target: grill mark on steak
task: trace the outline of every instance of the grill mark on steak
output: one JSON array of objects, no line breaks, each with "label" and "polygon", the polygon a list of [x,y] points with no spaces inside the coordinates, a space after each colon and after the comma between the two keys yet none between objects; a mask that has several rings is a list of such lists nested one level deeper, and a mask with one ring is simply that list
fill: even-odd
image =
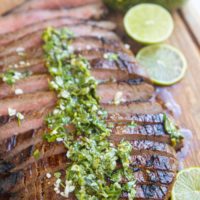
[{"label": "grill mark on steak", "polygon": [[[14,108],[15,109],[19,112],[27,111],[42,110],[41,109],[55,105],[56,101],[55,94],[52,92],[36,92],[38,93],[20,95],[20,99],[19,97],[15,97],[8,99],[0,100],[0,109],[2,115],[6,115],[8,111],[8,107]],[[45,112],[44,113],[45,109],[44,110],[40,112],[44,114],[35,119],[33,116],[27,116],[25,113],[25,119],[21,121],[21,126],[18,125],[18,121],[14,120],[6,124],[0,126],[0,141],[7,138],[11,137],[13,134],[17,135],[34,128],[38,128],[42,126],[41,122],[44,118]],[[110,113],[117,113],[115,112],[124,113],[131,113],[129,112],[131,111],[127,112],[127,110],[132,109],[132,114],[141,113],[147,114],[148,113],[153,113],[151,114],[163,112],[162,111],[162,109],[160,105],[156,103],[148,102],[133,102],[126,104],[112,105],[106,104],[108,105],[102,104],[102,105],[107,112]],[[27,100],[26,101],[23,99],[27,98]],[[117,110],[115,110],[116,108],[117,106]],[[31,126],[28,124],[32,124]],[[33,103],[28,103],[31,102]]]},{"label": "grill mark on steak", "polygon": [[[150,183],[146,182],[145,183],[141,182],[138,181],[136,188],[138,189],[138,194],[135,196],[138,196],[134,199],[140,200],[144,199],[148,199],[152,197],[155,197],[156,200],[166,199],[167,200],[168,199],[170,195],[167,189],[168,186],[164,184],[154,183],[155,187],[156,188],[152,188]],[[43,199],[62,200],[68,199],[73,200],[77,199],[72,195],[71,194],[69,198],[63,198],[62,196],[58,195],[54,192],[54,187],[53,185],[56,179],[52,178],[49,180],[45,178],[43,178],[42,181],[43,184],[41,185],[44,185],[44,194],[42,195]],[[26,189],[22,189],[13,194],[11,198],[8,200],[18,200],[19,198],[22,199],[27,200],[27,198],[30,199],[28,198],[32,199],[32,196],[38,195],[38,192],[40,191],[35,191],[31,188],[34,188],[37,183],[38,185],[37,181],[36,183],[32,183],[27,186],[26,185]],[[120,200],[123,199],[128,199],[127,194],[123,194]],[[149,193],[153,190],[153,194]],[[141,177],[142,173],[141,175],[140,173],[140,179]],[[163,192],[163,188],[165,189]],[[148,190],[147,188],[148,186]]]},{"label": "grill mark on steak", "polygon": [[133,169],[134,170],[138,168],[143,168],[143,166],[144,166],[149,169],[154,170],[163,170],[172,171],[176,172],[178,163],[176,159],[171,157],[161,156],[163,155],[149,154],[142,154],[141,152],[141,155],[132,155],[131,157],[131,161],[132,161],[131,165]]},{"label": "grill mark on steak", "polygon": [[[17,171],[15,170],[23,169],[26,165],[31,163],[35,161],[35,159],[33,155],[33,153],[36,149],[39,150],[40,154],[40,159],[54,155],[67,152],[66,151],[66,150],[62,144],[58,143],[50,143],[44,142],[41,140],[37,140],[36,139],[35,144],[29,146],[18,153],[14,154],[8,154],[8,156],[4,157],[3,164],[1,162],[1,165],[5,165],[5,160],[7,163],[11,163],[14,169],[11,171]],[[131,143],[133,147],[133,151],[132,155],[139,155],[143,154],[154,155],[160,155],[164,156],[173,157],[174,159],[175,150],[167,144],[162,143],[148,140],[148,136],[147,135],[146,140],[141,140],[133,136],[132,134]],[[114,132],[110,139],[116,144],[120,141],[113,140],[114,136],[115,138]],[[41,137],[45,132],[40,131]],[[122,138],[126,140],[126,135]],[[151,138],[152,140],[155,138]],[[4,168],[5,170],[5,167],[1,167]]]},{"label": "grill mark on steak", "polygon": [[[21,133],[23,134],[15,135],[7,139],[0,142],[1,147],[0,152],[0,159],[3,159],[4,156],[9,157],[15,155],[15,154],[31,145],[33,145],[37,143],[42,141],[42,136],[45,131],[44,129],[40,129],[37,131],[35,127],[35,130],[30,130],[26,132]],[[139,115],[123,116],[117,115],[117,118],[112,116],[108,116],[107,121],[108,123],[112,122],[117,124],[113,127],[113,134],[115,134],[116,140],[118,134],[117,130],[117,126],[119,126],[121,122],[123,125],[127,124],[127,126],[133,121],[139,125],[146,125],[150,124],[150,125],[163,123],[163,115],[161,112],[160,114],[150,115],[152,114],[146,115]],[[151,140],[155,141],[157,137],[155,132],[154,136],[156,137],[151,136],[154,134],[146,132],[143,131],[143,133],[140,137],[136,136],[140,133],[136,133],[138,134],[133,137],[137,137],[137,139],[141,139],[144,135],[148,135],[148,140],[152,138],[154,138]],[[32,115],[31,113],[27,115],[29,116],[25,116],[25,120],[29,120],[27,119]],[[163,136],[168,133],[163,132]],[[134,132],[135,134],[136,132],[136,128]],[[42,117],[41,121],[44,120]],[[133,134],[133,132],[130,133]]]},{"label": "grill mark on steak", "polygon": [[44,119],[48,112],[48,109],[44,109],[44,108],[37,112],[36,112],[24,114],[25,118],[21,123],[19,127],[18,121],[17,119],[9,120],[11,121],[7,123],[0,126],[0,138],[1,144],[4,143],[4,140],[13,136],[29,131],[33,129],[37,129],[44,125]]},{"label": "grill mark on steak", "polygon": [[45,20],[34,24],[28,25],[17,31],[8,33],[6,35],[2,35],[0,39],[0,45],[5,45],[12,42],[17,40],[31,33],[42,30],[50,26],[53,27],[58,27],[65,26],[69,25],[82,24],[82,23],[87,24],[101,28],[109,30],[114,30],[116,26],[115,24],[109,21],[99,21],[83,20],[74,18],[66,17],[57,17],[59,18],[54,18],[49,20]]},{"label": "grill mark on steak", "polygon": [[[54,172],[65,168],[67,162],[66,158],[63,153],[58,155],[52,155],[52,157],[48,157],[44,158],[43,159],[26,166],[23,170],[19,170],[11,173],[5,176],[4,177],[4,182],[9,183],[11,183],[10,184],[9,188],[4,186],[0,184],[0,186],[4,188],[0,190],[0,191],[4,191],[0,193],[5,193],[6,191],[10,191],[15,192],[21,189],[29,184],[33,182],[38,178],[40,177],[40,179],[45,177],[47,172],[53,174]],[[153,180],[153,184],[157,180],[157,184],[168,184],[174,180],[175,172],[170,171],[163,169],[159,170],[158,168],[162,168],[163,163],[158,164],[160,165],[156,164],[153,168],[151,168],[146,164],[137,168],[136,169],[133,165],[133,172],[138,183],[151,183],[151,180]],[[158,155],[157,158],[163,161],[163,159],[167,160],[169,162],[174,162],[174,159],[172,158],[165,157]],[[14,177],[17,182],[11,181],[9,180],[13,180],[13,175]],[[146,156],[152,158],[152,155],[151,155]],[[19,178],[17,180],[16,177],[18,174]],[[173,167],[177,167],[175,163]],[[166,177],[165,181],[162,177]],[[60,157],[64,155],[64,158]],[[148,164],[148,159],[147,162]]]},{"label": "grill mark on steak", "polygon": [[[135,136],[135,137],[143,139],[153,138],[157,137],[156,138],[157,140],[155,141],[167,142],[165,143],[170,143],[170,139],[169,135],[167,135],[165,130],[163,124],[150,124],[138,125],[135,127],[128,126],[125,124],[115,125],[113,132],[115,133],[115,140],[119,141],[120,140],[126,135],[126,139],[130,141],[134,134]],[[148,135],[148,138],[147,137]]]},{"label": "grill mark on steak", "polygon": [[[91,67],[92,67],[91,72],[94,77],[98,80],[112,80],[110,79],[117,80],[128,80],[130,84],[131,82],[136,83],[141,81],[139,80],[145,79],[146,82],[149,82],[149,79],[145,77],[145,74],[138,73],[138,67],[136,63],[134,62],[127,62],[125,57],[124,56],[124,60],[118,61],[109,61],[102,58],[97,59],[98,55],[91,56],[93,57],[88,56],[89,58],[86,57],[90,63]],[[31,59],[33,60],[29,60],[23,61],[22,65],[21,66],[21,61],[18,61],[17,68],[18,71],[29,71],[33,73],[34,74],[46,73],[47,72],[47,68],[45,67],[44,60],[40,59]],[[11,69],[15,70],[15,65],[13,62],[12,64],[4,65],[0,70],[4,72],[5,71],[9,69]],[[27,62],[31,66],[29,67],[25,66]]]},{"label": "grill mark on steak", "polygon": [[104,15],[106,12],[106,10],[102,3],[97,3],[99,4],[92,4],[70,9],[52,11],[48,10],[35,11],[31,11],[24,13],[18,13],[6,16],[1,18],[0,21],[0,26],[3,27],[0,31],[0,34],[4,34],[9,32],[13,32],[20,29],[27,25],[33,24],[37,22],[42,22],[40,21],[61,17],[70,17],[80,19],[89,19],[93,18],[97,19]]},{"label": "grill mark on steak", "polygon": [[117,113],[111,114],[109,114],[107,120],[108,121],[117,123],[121,122],[131,122],[133,121],[138,124],[156,124],[163,123],[164,121],[164,117],[163,113],[153,114],[129,114],[123,113],[125,114],[120,114],[116,112]]},{"label": "grill mark on steak", "polygon": [[[42,37],[43,31],[37,31],[36,33],[32,33],[27,35],[20,39],[16,41],[12,42],[5,46],[2,46],[0,49],[0,57],[6,56],[7,55],[16,51],[17,48],[22,47],[26,49],[29,48],[36,48],[42,45],[43,41],[42,42]],[[119,39],[119,37],[113,32],[97,27],[94,25],[87,25],[83,23],[84,24],[71,25],[65,26],[65,27],[70,29],[74,34],[75,37],[86,36],[95,36],[100,38],[102,37],[118,41]]]},{"label": "grill mark on steak", "polygon": [[[29,181],[37,179],[40,176],[45,176],[47,172],[54,172],[63,169],[66,165],[67,162],[65,154],[58,154],[60,155],[55,155],[51,157],[48,157],[33,163],[27,166],[24,170],[20,170],[16,172],[11,173],[3,177],[5,178],[0,179],[0,192],[1,194],[5,193],[9,191],[15,191],[26,186],[25,182],[29,182]],[[3,184],[6,183],[8,184]]]},{"label": "grill mark on steak", "polygon": [[9,157],[11,157],[17,154],[17,153],[30,146],[38,143],[43,141],[42,135],[43,137],[44,131],[45,129],[41,127],[42,128],[28,130],[28,131],[23,133],[23,134],[18,135],[14,135],[0,142],[1,147],[0,152],[0,160],[5,160]]},{"label": "grill mark on steak", "polygon": [[[136,200],[145,199],[153,199],[158,200],[165,199],[167,200],[169,196],[168,186],[163,185],[159,185],[153,184],[155,185],[148,184],[150,185],[146,184],[141,184],[136,186],[136,194],[135,198]],[[127,199],[127,195],[125,193],[124,197]]]}]

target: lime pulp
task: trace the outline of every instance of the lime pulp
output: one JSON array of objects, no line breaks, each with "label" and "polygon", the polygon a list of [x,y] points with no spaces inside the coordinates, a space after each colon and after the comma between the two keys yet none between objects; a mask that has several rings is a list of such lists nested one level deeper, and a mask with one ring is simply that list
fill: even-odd
[{"label": "lime pulp", "polygon": [[162,85],[171,85],[179,81],[184,77],[187,67],[187,63],[185,58],[183,54],[177,49],[169,45],[165,44],[159,44],[157,45],[152,45],[145,47],[139,51],[136,57],[136,58],[139,63],[146,71],[150,78],[155,84]]},{"label": "lime pulp", "polygon": [[124,18],[124,23],[125,29],[129,36],[133,38],[135,40],[141,43],[148,44],[153,44],[162,42],[166,40],[172,33],[174,27],[173,20],[169,12],[164,8],[156,4],[144,3],[145,4],[140,4],[131,8],[126,14]]}]

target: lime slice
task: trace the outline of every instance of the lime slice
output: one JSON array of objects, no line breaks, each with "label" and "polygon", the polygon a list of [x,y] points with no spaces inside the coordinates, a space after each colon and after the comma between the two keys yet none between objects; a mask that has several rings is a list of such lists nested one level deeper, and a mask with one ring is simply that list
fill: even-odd
[{"label": "lime slice", "polygon": [[177,176],[177,179],[173,188],[172,193],[172,200],[200,200],[200,168],[187,168],[189,169],[185,169],[179,172]]},{"label": "lime slice", "polygon": [[144,67],[151,80],[156,84],[161,85],[171,85],[177,82],[183,78],[185,74],[187,66],[187,63],[185,58],[181,52],[175,48],[169,45],[163,44],[159,44],[161,45],[152,45],[145,47],[139,51],[136,57],[137,60],[142,67]]},{"label": "lime slice", "polygon": [[166,40],[171,34],[173,30],[174,24],[173,25],[173,20],[169,12],[161,6],[153,4],[147,4],[140,4],[130,9],[125,16],[124,21],[124,25],[127,33],[135,40],[142,43],[148,44],[152,44],[161,42]]}]

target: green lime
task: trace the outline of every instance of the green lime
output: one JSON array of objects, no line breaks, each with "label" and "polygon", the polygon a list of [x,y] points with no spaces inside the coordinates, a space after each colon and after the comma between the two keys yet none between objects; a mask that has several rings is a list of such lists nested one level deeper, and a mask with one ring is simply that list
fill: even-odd
[{"label": "green lime", "polygon": [[173,25],[173,20],[169,12],[164,8],[158,5],[152,4],[140,4],[136,6],[131,8],[127,13],[124,18],[124,24],[126,31],[129,35],[131,37],[135,40],[141,43],[150,44],[158,43],[166,40],[171,34],[173,30],[174,24]]},{"label": "green lime", "polygon": [[199,167],[197,168],[191,168],[185,169],[181,171],[178,173],[176,181],[172,191],[172,200],[200,200],[200,169]]},{"label": "green lime", "polygon": [[150,78],[153,82],[159,85],[171,85],[177,82],[182,79],[186,71],[187,67],[187,63],[185,58],[181,52],[177,49],[169,45],[165,44],[160,44],[156,45],[152,45],[145,47],[139,51],[136,57],[137,60],[142,67],[144,67]]}]

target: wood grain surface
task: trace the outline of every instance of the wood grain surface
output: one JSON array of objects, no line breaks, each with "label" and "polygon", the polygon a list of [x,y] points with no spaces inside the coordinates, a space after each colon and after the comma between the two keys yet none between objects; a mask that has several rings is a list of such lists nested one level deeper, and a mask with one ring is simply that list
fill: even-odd
[{"label": "wood grain surface", "polygon": [[[186,58],[188,63],[188,69],[186,75],[182,81],[178,83],[174,86],[166,88],[173,94],[175,100],[180,106],[182,111],[181,116],[177,119],[180,126],[191,130],[193,134],[193,137],[188,154],[184,162],[184,167],[200,166],[200,101],[200,10],[199,12],[200,6],[196,8],[194,13],[194,7],[200,4],[200,0],[190,0],[186,6],[183,9],[176,12],[172,13],[174,19],[175,27],[173,34],[170,38],[166,43],[173,45],[182,51]],[[130,44],[133,51],[135,55],[142,46],[126,36],[123,26],[122,21],[124,16],[114,13],[109,15],[111,20],[117,22],[118,26],[118,34],[120,34],[124,41]]]},{"label": "wood grain surface", "polygon": [[0,15],[1,15],[11,10],[22,3],[26,1],[24,0],[0,0]]},{"label": "wood grain surface", "polygon": [[178,84],[174,87],[171,87],[170,90],[181,107],[182,111],[182,114],[180,118],[180,124],[184,127],[189,128],[193,133],[193,137],[191,147],[188,155],[185,161],[185,166],[189,167],[190,166],[200,166],[200,150],[199,152],[200,142],[200,100],[200,54],[197,42],[194,40],[193,36],[188,28],[188,25],[184,21],[182,17],[179,13],[174,13],[175,25],[175,30],[172,36],[168,42],[172,44],[181,50],[184,54],[188,62],[188,69],[185,78]]}]

